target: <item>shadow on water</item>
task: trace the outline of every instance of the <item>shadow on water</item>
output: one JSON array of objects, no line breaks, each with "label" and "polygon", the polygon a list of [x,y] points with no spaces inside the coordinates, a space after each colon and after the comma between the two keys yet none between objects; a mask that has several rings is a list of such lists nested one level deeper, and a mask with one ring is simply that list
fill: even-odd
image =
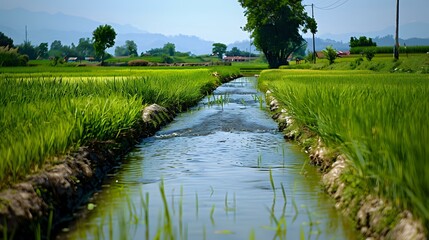
[{"label": "shadow on water", "polygon": [[223,85],[192,110],[178,116],[172,123],[165,127],[153,137],[145,139],[124,159],[124,164],[119,167],[115,173],[111,174],[100,192],[94,195],[90,203],[82,209],[82,216],[59,237],[73,239],[255,239],[353,239],[357,236],[350,225],[336,213],[333,204],[320,187],[320,176],[313,167],[304,165],[307,157],[294,146],[284,141],[282,134],[278,132],[276,124],[261,107],[262,95],[255,89],[256,78],[241,78]]}]

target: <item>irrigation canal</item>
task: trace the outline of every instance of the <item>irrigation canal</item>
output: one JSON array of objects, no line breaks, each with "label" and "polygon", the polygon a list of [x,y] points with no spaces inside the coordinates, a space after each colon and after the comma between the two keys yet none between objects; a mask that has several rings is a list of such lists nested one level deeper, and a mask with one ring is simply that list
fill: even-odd
[{"label": "irrigation canal", "polygon": [[107,179],[100,192],[96,193],[89,204],[83,207],[81,217],[61,234],[57,238],[80,239],[156,239],[212,239],[353,239],[357,236],[348,222],[337,213],[331,200],[323,191],[319,183],[321,178],[314,167],[305,165],[306,155],[300,152],[297,147],[284,141],[283,136],[277,129],[277,125],[265,110],[262,94],[256,90],[256,78],[241,78],[218,87],[213,95],[202,100],[198,106],[185,113],[180,114],[172,123],[162,129],[153,137],[144,139],[123,161],[122,165]]}]

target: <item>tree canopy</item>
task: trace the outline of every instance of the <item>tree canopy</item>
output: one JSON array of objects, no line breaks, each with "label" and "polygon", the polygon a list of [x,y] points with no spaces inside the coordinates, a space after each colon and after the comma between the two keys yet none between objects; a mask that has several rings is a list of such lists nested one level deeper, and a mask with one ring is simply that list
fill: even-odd
[{"label": "tree canopy", "polygon": [[95,29],[93,33],[93,38],[95,51],[98,57],[99,56],[100,58],[102,63],[104,62],[105,50],[108,48],[113,47],[115,43],[116,33],[114,29],[109,25],[101,25]]},{"label": "tree canopy", "polygon": [[227,49],[227,45],[226,45],[222,43],[215,43],[211,46],[213,46],[212,51],[212,53],[218,56],[220,60],[221,58],[222,60],[223,54],[225,54]]},{"label": "tree canopy", "polygon": [[117,46],[115,49],[115,56],[137,56],[137,45],[134,41],[130,40],[126,40],[125,45],[121,46]]},{"label": "tree canopy", "polygon": [[350,40],[350,45],[349,45],[351,48],[356,47],[364,47],[373,46],[377,46],[376,42],[373,42],[372,38],[368,38],[364,36],[360,36],[359,39],[355,37],[351,37]]},{"label": "tree canopy", "polygon": [[0,46],[10,46],[8,47],[12,48],[14,47],[13,42],[13,41],[10,37],[6,36],[3,32],[0,32]]},{"label": "tree canopy", "polygon": [[290,55],[306,43],[301,35],[300,30],[306,32],[309,30],[314,34],[317,30],[317,24],[315,20],[307,15],[301,0],[239,0],[239,2],[245,10],[245,15],[247,18],[247,23],[244,27],[244,30],[249,31],[254,41],[255,46],[264,53],[271,68],[278,68],[279,66],[288,64],[287,60]]}]

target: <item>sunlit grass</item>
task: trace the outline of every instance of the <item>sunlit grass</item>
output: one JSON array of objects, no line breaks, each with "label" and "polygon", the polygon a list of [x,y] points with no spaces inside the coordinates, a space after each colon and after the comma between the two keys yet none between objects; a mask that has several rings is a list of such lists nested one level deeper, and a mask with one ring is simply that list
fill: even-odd
[{"label": "sunlit grass", "polygon": [[171,109],[180,111],[195,104],[204,96],[220,84],[220,80],[212,76],[214,70],[222,76],[233,74],[238,75],[238,70],[234,68],[220,67],[209,69],[151,70],[137,68],[136,70],[115,68],[108,70],[99,67],[99,72],[91,68],[80,71],[63,68],[63,72],[45,72],[48,68],[12,68],[2,69],[0,76],[0,151],[0,187],[8,183],[21,179],[30,172],[42,167],[47,158],[63,154],[70,150],[94,140],[101,141],[115,139],[128,130],[136,126],[143,108],[149,104],[156,103]]},{"label": "sunlit grass", "polygon": [[429,208],[426,203],[429,196],[429,164],[425,161],[429,160],[429,151],[426,144],[429,140],[429,76],[422,74],[406,74],[376,73],[365,71],[320,71],[300,70],[264,71],[260,79],[260,87],[267,89],[271,89],[275,96],[296,120],[318,134],[328,146],[345,154],[352,160],[352,165],[356,175],[365,180],[370,187],[389,199],[393,202],[411,210],[427,222],[429,221]]}]

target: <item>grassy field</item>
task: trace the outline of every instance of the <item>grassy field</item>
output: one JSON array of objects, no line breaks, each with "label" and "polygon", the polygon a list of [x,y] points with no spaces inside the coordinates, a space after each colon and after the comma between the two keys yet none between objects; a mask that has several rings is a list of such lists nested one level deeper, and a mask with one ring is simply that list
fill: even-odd
[{"label": "grassy field", "polygon": [[145,68],[55,67],[0,68],[0,136],[0,187],[21,179],[31,172],[41,168],[50,157],[63,154],[89,141],[114,139],[120,133],[135,126],[145,105],[156,103],[174,109],[180,109],[194,104],[212,89],[220,84],[220,80],[213,76],[213,72],[218,72],[221,76],[236,75],[240,74],[238,68],[228,67],[159,70]]},{"label": "grassy field", "polygon": [[364,56],[353,54],[355,55],[344,56],[337,58],[334,64],[330,65],[326,59],[317,59],[317,64],[304,63],[300,64],[296,64],[292,61],[290,65],[281,67],[285,69],[302,69],[325,70],[369,70],[377,72],[400,72],[415,73],[429,73],[429,54],[408,54],[408,56],[404,54],[400,55],[399,61],[394,61],[392,55],[393,54],[375,54],[375,57],[369,62]]},{"label": "grassy field", "polygon": [[260,86],[264,89],[271,89],[276,97],[290,112],[299,124],[306,126],[320,136],[327,146],[349,157],[352,161],[353,174],[358,177],[353,181],[364,183],[370,188],[404,208],[410,209],[429,224],[429,207],[426,202],[429,197],[429,163],[429,150],[427,146],[429,139],[429,75],[425,74],[385,73],[375,73],[371,71],[269,70],[262,73],[260,79]]}]

